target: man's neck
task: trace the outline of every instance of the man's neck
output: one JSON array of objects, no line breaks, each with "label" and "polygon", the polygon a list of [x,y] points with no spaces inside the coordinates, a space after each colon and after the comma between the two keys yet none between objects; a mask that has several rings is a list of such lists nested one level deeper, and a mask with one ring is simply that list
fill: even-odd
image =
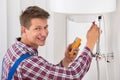
[{"label": "man's neck", "polygon": [[38,49],[38,46],[35,46],[29,42],[26,38],[21,37],[21,40],[20,41],[25,44],[30,46],[36,49]]}]

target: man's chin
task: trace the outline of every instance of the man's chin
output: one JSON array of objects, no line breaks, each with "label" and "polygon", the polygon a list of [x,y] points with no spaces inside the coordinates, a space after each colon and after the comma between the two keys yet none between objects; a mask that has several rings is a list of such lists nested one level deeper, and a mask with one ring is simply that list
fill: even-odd
[{"label": "man's chin", "polygon": [[46,43],[43,43],[39,44],[39,46],[44,46],[45,44]]}]

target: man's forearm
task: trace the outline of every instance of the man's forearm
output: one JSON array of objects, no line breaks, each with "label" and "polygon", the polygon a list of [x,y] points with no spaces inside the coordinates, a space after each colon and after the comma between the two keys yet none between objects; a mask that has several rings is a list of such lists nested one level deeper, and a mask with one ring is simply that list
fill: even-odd
[{"label": "man's forearm", "polygon": [[65,57],[62,61],[62,65],[65,67],[68,67],[71,62],[71,61],[65,59]]}]

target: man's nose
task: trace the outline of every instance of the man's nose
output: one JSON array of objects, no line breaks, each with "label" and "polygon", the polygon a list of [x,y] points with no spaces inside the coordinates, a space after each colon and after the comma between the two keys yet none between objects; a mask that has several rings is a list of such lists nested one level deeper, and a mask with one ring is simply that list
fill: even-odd
[{"label": "man's nose", "polygon": [[48,34],[47,30],[42,30],[41,33],[42,36],[46,36]]}]

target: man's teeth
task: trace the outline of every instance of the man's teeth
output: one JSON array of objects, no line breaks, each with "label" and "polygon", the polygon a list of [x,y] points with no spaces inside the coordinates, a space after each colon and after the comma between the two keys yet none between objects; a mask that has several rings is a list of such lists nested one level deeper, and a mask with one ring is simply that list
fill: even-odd
[{"label": "man's teeth", "polygon": [[38,38],[39,40],[44,41],[46,39],[44,38]]}]

